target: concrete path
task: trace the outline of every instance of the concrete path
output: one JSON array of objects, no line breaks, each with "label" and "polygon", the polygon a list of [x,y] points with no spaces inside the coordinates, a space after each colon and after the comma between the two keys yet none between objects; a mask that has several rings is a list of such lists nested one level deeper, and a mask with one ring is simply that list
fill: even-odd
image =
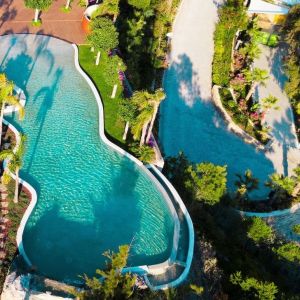
[{"label": "concrete path", "polygon": [[234,183],[237,179],[236,174],[244,173],[247,169],[251,169],[255,177],[260,178],[260,191],[256,191],[251,195],[255,199],[264,199],[269,191],[264,185],[269,175],[275,172],[272,161],[265,157],[264,152],[256,150],[252,145],[247,144],[239,137],[229,130],[221,115],[217,111],[211,100],[211,68],[214,49],[213,35],[218,16],[217,9],[219,4],[215,1],[183,0],[173,30],[172,50],[170,56],[170,66],[164,77],[164,87],[168,98],[161,104],[159,133],[160,143],[165,156],[172,156],[177,155],[179,151],[183,151],[191,161],[196,162],[208,161],[221,165],[227,165],[228,175],[228,186],[231,191],[235,190]]},{"label": "concrete path", "polygon": [[266,115],[265,122],[272,128],[271,133],[274,137],[274,141],[272,145],[271,151],[266,154],[273,162],[277,172],[287,175],[291,175],[293,170],[300,162],[300,151],[296,134],[292,110],[287,96],[284,90],[284,85],[287,79],[282,66],[282,57],[286,52],[284,47],[272,48],[264,46],[261,46],[262,53],[259,59],[255,60],[255,67],[267,70],[269,74],[269,78],[266,82],[265,86],[260,85],[256,92],[257,99],[261,99],[271,95],[276,96],[279,100],[277,106],[279,106],[280,110],[271,109]]},{"label": "concrete path", "polygon": [[24,4],[24,0],[0,0],[0,35],[15,33],[36,33],[54,36],[67,41],[79,44],[84,43],[86,38],[84,33],[81,28],[81,21],[83,14],[84,8],[78,6],[78,1],[76,0],[72,2],[72,10],[68,13],[61,12],[61,7],[65,5],[66,0],[60,0],[54,1],[50,8],[46,11],[41,13],[40,17],[43,23],[40,27],[35,27],[30,24],[34,16],[34,10],[26,8]]}]

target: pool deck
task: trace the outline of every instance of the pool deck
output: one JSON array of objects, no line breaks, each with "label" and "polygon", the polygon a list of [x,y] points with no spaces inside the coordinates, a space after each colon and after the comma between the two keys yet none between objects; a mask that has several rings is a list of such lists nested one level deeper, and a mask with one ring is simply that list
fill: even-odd
[{"label": "pool deck", "polygon": [[78,1],[73,1],[72,8],[68,14],[61,11],[61,7],[65,6],[66,0],[60,0],[54,1],[50,8],[46,11],[41,13],[40,17],[42,21],[42,25],[38,27],[31,26],[31,22],[34,16],[34,10],[26,8],[23,0],[0,0],[0,35],[3,35],[13,33],[35,33],[54,36],[72,43],[81,44],[85,43],[86,38],[85,34],[81,28],[81,21],[84,9],[78,5]]}]

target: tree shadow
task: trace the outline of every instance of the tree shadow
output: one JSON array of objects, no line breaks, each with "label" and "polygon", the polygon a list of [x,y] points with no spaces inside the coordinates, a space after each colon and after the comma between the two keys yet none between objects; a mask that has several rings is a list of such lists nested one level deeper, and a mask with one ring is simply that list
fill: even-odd
[{"label": "tree shadow", "polygon": [[0,6],[1,10],[5,11],[3,12],[0,18],[0,30],[4,24],[8,21],[15,19],[15,18],[17,14],[17,10],[14,8],[11,9],[10,6],[12,5],[13,1],[11,0],[3,0],[5,1],[1,1]]},{"label": "tree shadow", "polygon": [[280,87],[283,92],[286,81],[289,79],[288,78],[284,69],[284,58],[287,54],[288,52],[286,44],[280,43],[278,47],[274,48],[270,48],[270,57],[268,54],[267,59],[271,72],[274,77],[274,78]]},{"label": "tree shadow", "polygon": [[274,167],[272,161],[265,157],[264,152],[256,150],[254,146],[247,144],[239,137],[229,130],[227,125],[222,117],[213,104],[211,99],[206,98],[202,99],[200,86],[198,86],[197,79],[199,75],[194,72],[192,63],[187,55],[183,54],[177,61],[172,63],[165,75],[164,86],[167,96],[166,100],[162,102],[160,110],[160,118],[159,135],[160,143],[166,156],[176,156],[180,151],[184,152],[190,161],[198,163],[199,162],[208,161],[220,165],[227,165],[229,190],[234,191],[235,189],[236,174],[242,174],[248,169],[252,170],[254,176],[260,180],[260,190],[252,192],[252,198],[263,199],[268,195],[269,189],[264,186],[264,182],[268,179],[268,175],[274,173]]},{"label": "tree shadow", "polygon": [[35,121],[39,129],[35,138],[33,149],[31,152],[31,156],[27,167],[25,172],[29,173],[32,165],[40,138],[47,115],[49,111],[52,107],[55,97],[55,95],[58,90],[61,78],[63,75],[63,69],[59,67],[55,71],[53,80],[51,85],[43,87],[36,93],[32,101],[35,102],[41,102],[40,107],[38,112],[36,116],[36,120]]}]

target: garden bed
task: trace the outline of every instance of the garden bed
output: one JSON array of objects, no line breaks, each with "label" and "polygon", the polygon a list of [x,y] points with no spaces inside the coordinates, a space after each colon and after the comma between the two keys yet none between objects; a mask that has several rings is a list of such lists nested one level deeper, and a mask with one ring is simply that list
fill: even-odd
[{"label": "garden bed", "polygon": [[[24,213],[30,203],[31,197],[30,193],[23,187],[21,190],[19,197],[19,201],[17,204],[13,202],[15,182],[12,179],[7,186],[8,191],[8,195],[7,200],[9,200],[8,213],[7,217],[9,220],[8,224],[8,228],[6,232],[7,236],[5,244],[6,256],[1,266],[0,275],[0,293],[1,293],[6,276],[12,262],[18,252],[17,248],[16,237],[18,228]],[[2,212],[0,212],[0,217],[2,217]],[[2,232],[5,233],[5,231]]]},{"label": "garden bed", "polygon": [[260,142],[265,145],[269,142],[269,139],[262,139],[262,136],[259,129],[256,128],[249,119],[243,112],[241,112],[238,106],[233,99],[231,94],[229,90],[226,88],[221,88],[219,91],[221,101],[223,106],[234,122],[236,124],[243,130],[251,136]]}]

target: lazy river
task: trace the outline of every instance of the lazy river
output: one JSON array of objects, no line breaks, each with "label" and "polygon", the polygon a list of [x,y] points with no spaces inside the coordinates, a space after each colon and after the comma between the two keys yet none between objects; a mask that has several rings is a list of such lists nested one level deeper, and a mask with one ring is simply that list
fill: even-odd
[{"label": "lazy river", "polygon": [[101,253],[109,249],[116,251],[119,245],[131,244],[128,266],[135,266],[161,263],[170,257],[173,244],[174,224],[173,217],[160,186],[143,168],[110,147],[99,137],[99,112],[95,97],[86,81],[77,71],[74,64],[74,49],[72,45],[57,39],[44,36],[28,35],[9,35],[0,37],[0,71],[5,72],[10,80],[24,90],[27,98],[25,119],[20,123],[15,115],[5,118],[27,136],[26,151],[21,176],[34,187],[38,195],[37,203],[26,224],[23,235],[23,244],[25,252],[38,273],[60,280],[77,280],[84,272],[92,276],[96,268],[105,267],[105,260]]}]

